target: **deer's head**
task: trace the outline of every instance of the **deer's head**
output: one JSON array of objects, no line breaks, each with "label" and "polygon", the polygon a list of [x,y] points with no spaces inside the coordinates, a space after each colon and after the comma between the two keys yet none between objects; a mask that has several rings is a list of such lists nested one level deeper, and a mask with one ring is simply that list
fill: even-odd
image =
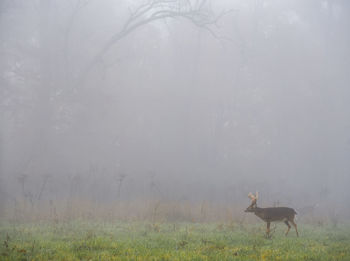
[{"label": "deer's head", "polygon": [[257,207],[258,192],[256,192],[255,195],[251,193],[248,194],[248,196],[251,200],[251,204],[250,205],[245,211],[246,212],[254,212]]}]

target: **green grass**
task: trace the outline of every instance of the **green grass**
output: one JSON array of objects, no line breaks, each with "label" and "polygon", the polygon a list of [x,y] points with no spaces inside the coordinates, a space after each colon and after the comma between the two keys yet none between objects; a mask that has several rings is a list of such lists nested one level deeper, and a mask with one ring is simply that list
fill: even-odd
[{"label": "green grass", "polygon": [[317,261],[328,260],[350,260],[350,225],[339,225],[336,229],[329,226],[321,226],[299,225],[300,237],[296,238],[295,231],[291,230],[288,237],[284,236],[285,225],[277,223],[277,228],[271,239],[265,239],[264,234],[264,224],[239,226],[235,224],[206,224],[186,223],[168,224],[130,223],[99,223],[75,222],[52,224],[46,223],[24,224],[0,224],[0,260],[270,260],[313,260]]}]

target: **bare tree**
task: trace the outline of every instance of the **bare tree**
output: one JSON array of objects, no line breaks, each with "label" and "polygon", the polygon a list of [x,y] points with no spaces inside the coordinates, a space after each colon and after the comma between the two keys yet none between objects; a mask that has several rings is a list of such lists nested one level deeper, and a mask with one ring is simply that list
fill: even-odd
[{"label": "bare tree", "polygon": [[43,174],[43,179],[42,183],[38,196],[38,200],[39,202],[41,198],[47,184],[49,179],[50,175],[46,174],[44,176]]},{"label": "bare tree", "polygon": [[118,199],[120,198],[121,194],[121,190],[123,182],[127,175],[123,173],[121,173],[116,177],[118,184],[117,195]]},{"label": "bare tree", "polygon": [[215,15],[211,9],[207,5],[208,0],[197,0],[194,4],[189,0],[185,1],[181,0],[148,0],[147,2],[130,11],[129,17],[125,22],[121,29],[110,37],[96,55],[92,59],[90,63],[88,64],[78,80],[78,85],[84,82],[87,76],[95,66],[102,62],[103,58],[110,49],[120,41],[126,37],[131,33],[144,26],[156,21],[166,19],[172,19],[181,18],[189,21],[196,26],[206,30],[211,33],[214,37],[218,37],[212,29],[212,26],[217,24],[217,21],[227,12],[224,12],[219,15]]}]

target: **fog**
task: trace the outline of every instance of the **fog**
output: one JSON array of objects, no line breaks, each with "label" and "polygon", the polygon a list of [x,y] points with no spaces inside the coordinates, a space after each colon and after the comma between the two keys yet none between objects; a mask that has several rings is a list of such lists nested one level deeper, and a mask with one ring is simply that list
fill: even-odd
[{"label": "fog", "polygon": [[74,213],[73,201],[99,216],[96,206],[113,206],[125,210],[123,217],[134,214],[147,203],[199,206],[202,214],[204,204],[212,206],[228,206],[240,214],[249,205],[248,192],[260,191],[259,206],[284,205],[300,209],[315,208],[325,216],[332,215],[344,220],[350,218],[350,116],[350,2],[343,0],[217,0],[213,1],[159,0],[0,0],[0,216],[4,218],[24,218],[41,212],[48,214],[54,204],[61,217]]}]

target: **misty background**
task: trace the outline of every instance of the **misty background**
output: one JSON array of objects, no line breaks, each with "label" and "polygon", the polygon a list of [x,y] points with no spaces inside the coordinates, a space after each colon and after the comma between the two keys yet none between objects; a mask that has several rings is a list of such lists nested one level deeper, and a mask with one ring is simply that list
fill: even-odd
[{"label": "misty background", "polygon": [[349,219],[350,181],[350,2],[345,0],[226,0],[204,1],[166,0],[152,1],[131,0],[0,0],[0,217],[22,216],[61,204],[61,210],[74,208],[66,202],[77,200],[85,204],[127,206],[149,200],[156,202],[199,202],[201,211],[204,204],[231,206],[240,212],[249,205],[248,192],[260,191],[259,206],[283,205],[298,208],[316,207]]}]

